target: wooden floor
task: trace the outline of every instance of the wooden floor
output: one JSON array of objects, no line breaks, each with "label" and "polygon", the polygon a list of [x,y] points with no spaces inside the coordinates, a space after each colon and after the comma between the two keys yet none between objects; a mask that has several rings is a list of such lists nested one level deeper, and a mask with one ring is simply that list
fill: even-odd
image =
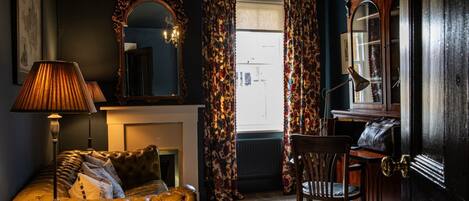
[{"label": "wooden floor", "polygon": [[273,192],[267,192],[259,193],[245,194],[245,199],[242,201],[296,201],[296,199],[295,195],[289,195],[285,196],[281,191],[277,191]]}]

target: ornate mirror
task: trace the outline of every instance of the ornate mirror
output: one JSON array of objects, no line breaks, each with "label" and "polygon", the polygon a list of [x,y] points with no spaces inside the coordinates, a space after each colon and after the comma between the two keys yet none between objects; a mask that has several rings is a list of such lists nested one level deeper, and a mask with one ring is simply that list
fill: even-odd
[{"label": "ornate mirror", "polygon": [[119,64],[117,90],[117,96],[120,102],[125,102],[135,100],[139,100],[149,102],[154,102],[162,100],[172,100],[182,103],[185,89],[182,60],[182,50],[187,19],[184,13],[181,0],[118,0],[113,17],[114,27],[119,47]]}]

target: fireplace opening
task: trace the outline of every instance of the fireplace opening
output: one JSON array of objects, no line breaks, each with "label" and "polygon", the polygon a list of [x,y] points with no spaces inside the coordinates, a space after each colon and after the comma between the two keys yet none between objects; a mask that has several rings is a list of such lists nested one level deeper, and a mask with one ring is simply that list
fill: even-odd
[{"label": "fireplace opening", "polygon": [[179,185],[178,155],[178,151],[176,150],[171,150],[167,151],[161,151],[160,153],[160,157],[161,179],[165,182],[168,187],[175,187]]}]

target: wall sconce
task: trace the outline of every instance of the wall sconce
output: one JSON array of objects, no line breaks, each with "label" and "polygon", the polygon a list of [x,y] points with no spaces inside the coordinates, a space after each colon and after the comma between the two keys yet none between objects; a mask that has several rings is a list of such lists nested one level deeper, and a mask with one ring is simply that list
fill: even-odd
[{"label": "wall sconce", "polygon": [[167,30],[164,30],[163,33],[164,39],[167,44],[171,44],[170,43],[177,47],[179,43],[180,38],[180,34],[179,27],[177,26],[173,26],[173,27],[170,34],[169,35]]},{"label": "wall sconce", "polygon": [[[180,30],[178,25],[174,25],[173,20],[167,17],[165,19],[165,23],[166,23],[168,28],[166,28],[163,32],[164,41],[168,44],[173,44],[177,48],[180,41]],[[171,30],[169,34],[168,31],[168,30]]]}]

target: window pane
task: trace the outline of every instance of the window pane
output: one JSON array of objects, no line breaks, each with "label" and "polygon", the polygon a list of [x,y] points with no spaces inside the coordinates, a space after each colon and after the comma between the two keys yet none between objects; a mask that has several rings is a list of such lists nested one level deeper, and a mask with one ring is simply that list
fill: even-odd
[{"label": "window pane", "polygon": [[283,131],[283,63],[283,33],[263,32],[237,31],[237,38],[236,59],[237,64],[236,69],[237,73],[236,94],[236,103],[237,127],[238,131]]}]

